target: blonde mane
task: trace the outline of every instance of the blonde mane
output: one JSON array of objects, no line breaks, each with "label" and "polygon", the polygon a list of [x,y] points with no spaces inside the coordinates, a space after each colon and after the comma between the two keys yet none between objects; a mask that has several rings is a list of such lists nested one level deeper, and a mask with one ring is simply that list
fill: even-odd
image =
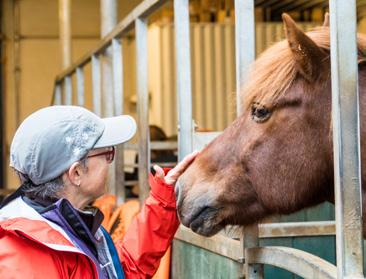
[{"label": "blonde mane", "polygon": [[[253,64],[248,77],[248,81],[241,91],[241,98],[244,109],[248,109],[253,102],[258,102],[264,105],[273,104],[291,87],[297,76],[298,72],[295,60],[286,39],[275,44],[260,55],[258,59]],[[330,42],[329,27],[319,27],[306,33],[319,47],[329,55],[330,55]],[[366,60],[366,38],[364,35],[358,34],[358,49],[359,63]]]}]

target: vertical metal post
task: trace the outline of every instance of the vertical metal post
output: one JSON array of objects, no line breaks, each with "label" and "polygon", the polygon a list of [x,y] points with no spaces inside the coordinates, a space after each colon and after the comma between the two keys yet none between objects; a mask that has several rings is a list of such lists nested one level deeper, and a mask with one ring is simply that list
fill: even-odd
[{"label": "vertical metal post", "polygon": [[[258,228],[258,224],[253,224],[255,225],[245,227],[243,235],[241,239],[241,244],[243,248],[244,252],[244,259],[248,258],[247,257],[247,248],[258,247],[259,245]],[[264,278],[263,267],[262,265],[258,264],[250,264],[246,261],[245,260],[244,269],[245,278],[252,279],[260,279]]]},{"label": "vertical metal post", "polygon": [[192,106],[192,92],[191,77],[190,36],[189,7],[189,0],[174,0],[174,13],[175,35],[176,60],[177,100],[179,129],[178,134],[179,153],[178,156],[178,160],[182,160],[184,156],[192,152],[193,144],[193,135]]},{"label": "vertical metal post", "polygon": [[101,16],[101,37],[105,36],[116,26],[117,22],[117,10],[118,12],[117,5],[117,1],[115,0],[101,0],[100,2]]},{"label": "vertical metal post", "polygon": [[77,87],[77,105],[80,106],[84,106],[85,104],[85,97],[84,79],[84,73],[83,68],[79,67],[76,69]]},{"label": "vertical metal post", "polygon": [[100,116],[101,116],[101,82],[100,63],[99,59],[100,58],[93,54],[92,59],[92,83],[93,103],[93,107],[94,113],[95,113]]},{"label": "vertical metal post", "polygon": [[113,78],[114,100],[114,110],[116,115],[121,115],[123,112],[123,69],[122,52],[121,41],[118,39],[113,39],[112,41],[113,59]]},{"label": "vertical metal post", "polygon": [[[114,110],[113,101],[113,84],[112,51],[111,47],[108,47],[101,58],[102,82],[102,116],[107,117],[111,117],[114,115],[113,108]],[[117,24],[117,0],[100,0],[101,22],[101,36],[102,38],[108,34]],[[108,181],[109,191],[112,194],[117,195],[116,182],[116,178],[115,167],[116,161],[114,161],[112,165],[109,169]]]},{"label": "vertical metal post", "polygon": [[135,22],[136,28],[136,73],[137,83],[138,107],[137,105],[138,113],[138,124],[139,146],[138,158],[139,170],[139,187],[140,191],[139,193],[141,203],[146,199],[149,193],[148,176],[150,160],[149,120],[148,113],[148,79],[147,34],[147,24],[146,20],[142,18],[138,18]]},{"label": "vertical metal post", "polygon": [[236,89],[237,109],[237,113],[239,116],[241,111],[240,94],[240,90],[246,77],[247,73],[249,69],[249,65],[255,60],[255,17],[254,0],[235,0],[235,37],[236,59]]},{"label": "vertical metal post", "polygon": [[72,83],[71,76],[66,76],[64,80],[64,88],[65,92],[64,99],[65,97],[64,101],[65,105],[72,105]]},{"label": "vertical metal post", "polygon": [[[102,115],[106,117],[111,117],[114,115],[114,111],[113,100],[114,102],[113,93],[113,77],[112,54],[112,48],[108,47],[101,58],[102,80],[102,100],[103,110]],[[101,36],[102,38],[108,34],[117,24],[117,0],[101,0],[100,4],[101,10]],[[109,182],[114,184],[114,180]],[[112,193],[116,193],[113,190]]]},{"label": "vertical metal post", "polygon": [[58,82],[55,86],[54,105],[61,105],[62,103],[62,85],[59,83]]},{"label": "vertical metal post", "polygon": [[331,54],[332,96],[333,139],[336,218],[336,238],[338,278],[363,278],[362,220],[360,150],[359,104],[358,85],[357,47],[356,38],[357,30],[356,21],[357,17],[356,10],[356,1],[330,0]]},{"label": "vertical metal post", "polygon": [[[117,39],[113,39],[112,42],[113,64],[113,78],[114,100],[114,107],[115,115],[123,115],[123,68],[121,40]],[[116,177],[116,188],[117,204],[121,203],[125,201],[124,175],[124,152],[123,145],[117,146],[116,155],[115,169]]]},{"label": "vertical metal post", "polygon": [[[236,89],[237,111],[238,117],[241,113],[241,88],[247,76],[251,63],[253,63],[255,59],[255,13],[254,0],[235,0],[235,35],[236,57]],[[259,246],[258,233],[258,225],[256,224],[252,226],[244,228],[244,233],[241,241],[244,253],[244,260],[246,257],[246,248],[249,248]],[[246,278],[255,279],[263,278],[263,266],[259,265],[250,265],[246,262],[244,266],[244,271]]]},{"label": "vertical metal post", "polygon": [[70,4],[70,0],[59,0],[59,21],[60,43],[61,48],[62,66],[63,70],[71,65],[71,25],[70,20],[71,16],[69,15],[71,14],[70,9],[71,8]]}]

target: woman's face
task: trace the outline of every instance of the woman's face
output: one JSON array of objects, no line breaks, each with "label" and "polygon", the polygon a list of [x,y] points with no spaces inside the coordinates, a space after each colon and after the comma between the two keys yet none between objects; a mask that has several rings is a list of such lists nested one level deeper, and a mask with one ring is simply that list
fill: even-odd
[{"label": "woman's face", "polygon": [[99,155],[98,154],[106,152],[111,150],[110,146],[109,148],[103,148],[91,150],[88,154],[87,163],[87,169],[83,176],[82,182],[80,186],[81,186],[81,190],[85,196],[92,198],[90,199],[95,199],[103,195],[106,191],[106,183],[108,175],[108,169],[111,162],[108,161],[107,158],[108,155],[103,154]]}]

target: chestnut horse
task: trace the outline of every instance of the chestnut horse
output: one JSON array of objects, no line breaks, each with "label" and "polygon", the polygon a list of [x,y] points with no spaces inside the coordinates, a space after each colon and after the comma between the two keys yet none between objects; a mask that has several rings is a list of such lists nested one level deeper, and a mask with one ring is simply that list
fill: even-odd
[{"label": "chestnut horse", "polygon": [[[178,212],[181,222],[195,232],[205,236],[212,236],[227,225],[247,225],[255,223],[272,214],[288,214],[327,201],[334,201],[333,178],[333,154],[331,108],[330,44],[329,26],[324,26],[307,33],[302,32],[290,16],[283,14],[283,20],[287,39],[274,45],[264,52],[255,62],[246,85],[242,91],[242,113],[225,131],[205,148],[181,177],[176,186]],[[358,34],[358,45],[359,79],[362,165],[366,166],[366,91],[366,37]],[[362,170],[362,185],[366,184],[366,171]],[[365,232],[365,217],[363,226]],[[365,198],[363,202],[365,208]]]}]

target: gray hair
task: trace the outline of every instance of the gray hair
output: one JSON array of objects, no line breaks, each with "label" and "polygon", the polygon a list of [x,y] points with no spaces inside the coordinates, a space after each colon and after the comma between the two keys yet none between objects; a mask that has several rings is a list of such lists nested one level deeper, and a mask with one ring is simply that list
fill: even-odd
[{"label": "gray hair", "polygon": [[[64,188],[65,184],[63,178],[63,173],[59,176],[45,183],[39,185],[27,187],[24,189],[24,193],[28,196],[34,198],[38,198],[44,200],[57,200],[61,198],[60,194],[61,194]],[[14,169],[20,180],[22,184],[28,182],[26,181],[31,181],[28,175],[22,173],[15,169]],[[86,172],[88,170],[87,165],[87,158],[82,158],[80,162]]]},{"label": "gray hair", "polygon": [[[59,199],[59,194],[62,190],[64,187],[63,174],[58,177],[48,182],[39,185],[33,186],[29,186],[27,187],[23,190],[26,195],[33,198],[38,198],[44,200],[50,200]],[[28,182],[26,181],[31,181],[27,175],[15,170],[15,171],[19,178],[22,184]]]}]

